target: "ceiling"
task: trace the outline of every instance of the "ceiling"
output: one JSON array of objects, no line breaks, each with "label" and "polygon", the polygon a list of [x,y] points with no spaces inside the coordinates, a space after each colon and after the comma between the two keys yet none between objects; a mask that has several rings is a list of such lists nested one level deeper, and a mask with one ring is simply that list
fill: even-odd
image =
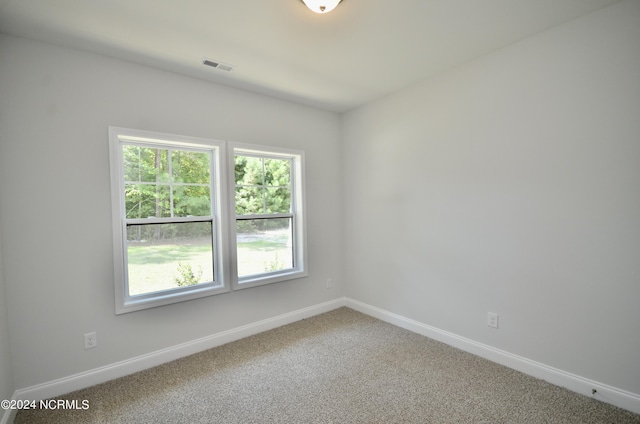
[{"label": "ceiling", "polygon": [[[298,0],[0,0],[0,32],[36,39],[115,57],[211,81],[270,95],[336,112],[348,110],[552,27],[617,2],[610,0],[345,0],[331,13],[319,15],[310,11]],[[203,57],[234,66],[229,72],[202,65]]]}]

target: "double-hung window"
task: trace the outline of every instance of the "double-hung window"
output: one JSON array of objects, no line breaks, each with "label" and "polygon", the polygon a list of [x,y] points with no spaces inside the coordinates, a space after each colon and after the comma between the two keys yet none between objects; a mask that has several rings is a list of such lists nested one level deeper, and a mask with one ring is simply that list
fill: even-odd
[{"label": "double-hung window", "polygon": [[304,157],[302,152],[285,149],[280,149],[234,144],[230,152],[232,156],[234,189],[234,206],[235,218],[232,223],[233,241],[236,267],[233,288],[243,288],[296,278],[307,275],[306,262],[304,208],[304,193],[302,189],[304,182],[303,169]]},{"label": "double-hung window", "polygon": [[112,167],[112,193],[114,240],[114,254],[116,266],[116,312],[121,313],[195,298],[226,291],[224,259],[222,244],[222,210],[220,206],[223,145],[214,141],[166,135],[112,127],[110,131],[110,144]]},{"label": "double-hung window", "polygon": [[116,313],[124,313],[225,292],[307,276],[304,201],[304,154],[300,151],[249,145],[121,128],[109,127],[111,165],[112,209],[114,248]]}]

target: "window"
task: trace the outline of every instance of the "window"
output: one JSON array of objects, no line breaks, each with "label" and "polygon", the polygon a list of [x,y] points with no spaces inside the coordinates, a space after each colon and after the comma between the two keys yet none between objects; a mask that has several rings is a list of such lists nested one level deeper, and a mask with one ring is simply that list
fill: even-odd
[{"label": "window", "polygon": [[307,276],[304,208],[303,153],[291,150],[234,144],[226,157],[225,142],[120,128],[109,127],[110,136],[116,308],[118,314],[260,285]]},{"label": "window", "polygon": [[110,128],[110,142],[112,165],[112,197],[114,226],[114,256],[116,264],[116,312],[121,313],[195,298],[226,291],[223,263],[220,198],[220,168],[222,145],[213,141],[157,134],[118,128]]},{"label": "window", "polygon": [[232,242],[236,264],[234,288],[243,288],[307,276],[304,222],[303,163],[303,154],[292,150],[276,149],[265,150],[262,146],[235,145],[231,150],[233,169],[235,218],[232,223],[234,236]]}]

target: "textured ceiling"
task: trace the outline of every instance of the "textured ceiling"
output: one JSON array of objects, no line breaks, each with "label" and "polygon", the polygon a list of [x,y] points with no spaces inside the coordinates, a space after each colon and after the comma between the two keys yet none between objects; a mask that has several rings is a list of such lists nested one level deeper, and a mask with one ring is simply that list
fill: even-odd
[{"label": "textured ceiling", "polygon": [[[345,111],[567,21],[614,3],[619,0],[345,0],[331,13],[319,15],[308,10],[299,0],[0,0],[0,31],[6,33],[91,51],[338,112]],[[234,66],[231,73],[204,66],[201,61],[204,57]]]}]

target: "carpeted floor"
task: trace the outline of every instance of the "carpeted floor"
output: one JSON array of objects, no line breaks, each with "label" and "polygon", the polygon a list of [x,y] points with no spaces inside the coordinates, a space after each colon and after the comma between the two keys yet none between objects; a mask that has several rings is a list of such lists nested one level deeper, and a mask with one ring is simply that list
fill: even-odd
[{"label": "carpeted floor", "polygon": [[132,375],[63,396],[65,400],[90,401],[88,410],[19,411],[15,423],[312,423],[580,423],[640,423],[640,416],[588,397],[582,396],[346,308],[340,309],[285,326]]}]

